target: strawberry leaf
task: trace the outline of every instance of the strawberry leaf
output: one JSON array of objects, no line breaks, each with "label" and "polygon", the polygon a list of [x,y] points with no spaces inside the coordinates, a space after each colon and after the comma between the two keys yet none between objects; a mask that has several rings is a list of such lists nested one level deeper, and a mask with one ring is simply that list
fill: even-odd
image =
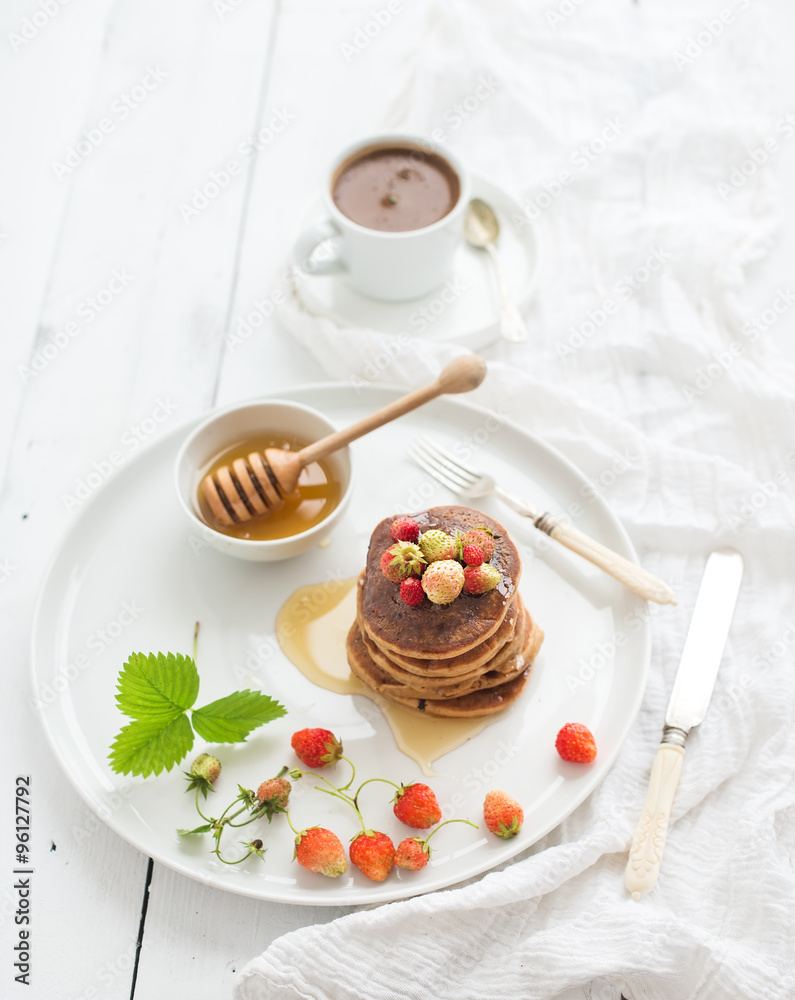
[{"label": "strawberry leaf", "polygon": [[177,831],[178,835],[183,836],[206,833],[212,830],[213,825],[212,823],[208,823],[199,826],[193,829],[188,829],[178,828]]},{"label": "strawberry leaf", "polygon": [[153,773],[158,775],[164,768],[167,772],[186,755],[193,745],[194,737],[189,720],[183,712],[175,717],[156,717],[151,719],[135,720],[122,728],[111,747],[110,759],[112,769],[117,773],[147,776]]},{"label": "strawberry leaf", "polygon": [[245,690],[236,692],[192,712],[192,723],[197,734],[209,742],[218,743],[243,742],[252,730],[263,724],[285,715],[287,711],[280,703],[259,692]]},{"label": "strawberry leaf", "polygon": [[124,714],[140,720],[175,719],[194,704],[199,692],[199,675],[192,659],[181,654],[156,654],[131,653],[119,676],[116,701],[119,708]]}]

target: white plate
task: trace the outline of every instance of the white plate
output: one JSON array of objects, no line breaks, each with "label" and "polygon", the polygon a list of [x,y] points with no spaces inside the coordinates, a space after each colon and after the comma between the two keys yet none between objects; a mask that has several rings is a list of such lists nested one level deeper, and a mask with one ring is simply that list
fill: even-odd
[{"label": "white plate", "polygon": [[[447,813],[482,822],[479,831],[457,823],[439,832],[431,864],[421,872],[394,871],[384,883],[373,883],[352,868],[338,880],[310,874],[292,861],[292,837],[283,817],[247,827],[240,834],[263,837],[268,847],[265,864],[254,857],[232,869],[211,857],[208,837],[181,839],[175,831],[198,823],[180,768],[146,779],[117,776],[107,765],[107,749],[124,720],[113,703],[118,672],[130,651],[191,651],[194,621],[202,622],[197,666],[202,680],[198,705],[246,686],[260,686],[287,706],[289,715],[256,731],[247,743],[217,750],[225,766],[213,804],[232,799],[238,782],[252,788],[294,759],[288,743],[293,730],[324,725],[337,733],[363,778],[379,776],[405,782],[422,777],[415,763],[398,750],[379,710],[365,698],[334,694],[310,684],[279,651],[273,635],[276,614],[285,597],[300,585],[359,573],[374,524],[391,513],[452,502],[449,492],[434,484],[402,455],[407,441],[421,429],[492,471],[506,486],[544,508],[561,512],[576,499],[586,506],[580,527],[630,559],[635,555],[620,523],[600,500],[583,501],[583,476],[565,459],[522,430],[453,397],[434,402],[353,444],[358,484],[350,509],[326,546],[282,564],[245,563],[228,557],[191,538],[173,490],[172,463],[189,426],[172,433],[119,470],[83,509],[57,553],[45,581],[35,615],[32,654],[33,682],[45,731],[63,768],[87,803],[117,833],[160,862],[201,881],[258,898],[316,905],[346,905],[397,899],[447,886],[504,862],[559,824],[603,780],[640,709],[649,659],[649,637],[644,602],[586,562],[548,541],[526,522],[491,499],[481,506],[506,526],[523,555],[521,594],[546,636],[528,686],[519,702],[466,744],[439,760],[431,783]],[[341,427],[397,397],[396,390],[374,386],[354,394],[347,386],[296,387],[281,396],[316,406]],[[296,783],[291,812],[296,825],[328,825],[346,842],[358,829],[352,811],[304,781]],[[524,804],[526,820],[520,835],[505,842],[483,831],[481,809],[486,790],[502,786]],[[595,732],[600,754],[590,767],[563,763],[553,750],[556,731],[567,721],[582,721]],[[388,786],[370,785],[365,819],[397,840],[413,834],[392,816]],[[198,739],[184,766],[206,746]],[[617,630],[627,638],[618,650],[612,645]]]},{"label": "white plate", "polygon": [[[361,326],[396,335],[405,334],[432,341],[454,340],[475,351],[483,349],[500,336],[497,286],[487,254],[470,246],[462,240],[454,258],[449,290],[442,296],[441,289],[421,298],[401,303],[386,303],[361,295],[349,287],[342,276],[303,276],[297,287],[299,296],[305,308],[313,314],[330,317],[342,326]],[[493,207],[500,223],[501,231],[497,247],[509,287],[520,310],[529,303],[536,281],[539,259],[538,235],[535,227],[526,220],[520,228],[515,221],[525,216],[521,206],[503,189],[477,176],[472,177],[472,195],[485,201]],[[309,207],[300,221],[296,233],[323,218],[323,208],[319,196]]]}]

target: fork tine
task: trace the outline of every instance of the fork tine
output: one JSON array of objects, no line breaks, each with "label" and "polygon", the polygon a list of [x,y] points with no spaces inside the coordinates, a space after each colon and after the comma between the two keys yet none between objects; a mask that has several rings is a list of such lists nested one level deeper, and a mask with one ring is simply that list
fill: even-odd
[{"label": "fork tine", "polygon": [[427,448],[421,440],[415,439],[412,443],[415,456],[422,456],[428,465],[437,469],[440,474],[456,484],[459,491],[465,490],[471,486],[474,481],[460,474],[453,468],[449,464],[442,461],[431,451]]},{"label": "fork tine", "polygon": [[414,448],[413,443],[409,445],[408,452],[410,456],[416,463],[422,469],[438,482],[456,494],[460,494],[462,490],[462,486],[453,480],[446,477],[445,471],[437,465],[432,464],[421,452]]},{"label": "fork tine", "polygon": [[416,440],[420,442],[429,456],[445,466],[447,470],[463,480],[468,485],[474,484],[480,476],[476,471],[458,462],[446,451],[424,434],[420,434]]}]

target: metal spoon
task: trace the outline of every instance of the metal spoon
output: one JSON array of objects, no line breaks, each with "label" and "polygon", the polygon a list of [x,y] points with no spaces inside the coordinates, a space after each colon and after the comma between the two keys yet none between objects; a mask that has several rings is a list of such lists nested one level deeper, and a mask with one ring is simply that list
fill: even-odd
[{"label": "metal spoon", "polygon": [[510,342],[521,342],[527,339],[527,328],[511,296],[495,245],[500,231],[499,223],[496,215],[490,206],[480,199],[472,199],[467,206],[464,227],[464,233],[468,243],[476,248],[486,250],[491,260],[497,281],[500,297],[500,324],[503,337]]}]

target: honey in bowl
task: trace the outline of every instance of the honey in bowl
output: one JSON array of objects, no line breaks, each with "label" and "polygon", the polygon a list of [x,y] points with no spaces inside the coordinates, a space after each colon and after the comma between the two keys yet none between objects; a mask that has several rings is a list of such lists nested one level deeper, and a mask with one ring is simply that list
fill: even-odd
[{"label": "honey in bowl", "polygon": [[[220,525],[213,516],[199,488],[196,494],[196,503],[203,520],[216,531],[236,538],[248,540],[273,540],[297,535],[313,527],[327,517],[339,505],[343,492],[343,484],[334,474],[331,464],[321,460],[306,466],[301,472],[296,490],[286,498],[282,507],[242,523],[225,526]],[[218,454],[199,471],[199,483],[208,475],[214,475],[221,467],[230,465],[239,458],[244,458],[254,451],[262,452],[267,448],[278,448],[293,452],[299,451],[312,442],[305,439],[280,432],[264,432],[237,441]]]}]

